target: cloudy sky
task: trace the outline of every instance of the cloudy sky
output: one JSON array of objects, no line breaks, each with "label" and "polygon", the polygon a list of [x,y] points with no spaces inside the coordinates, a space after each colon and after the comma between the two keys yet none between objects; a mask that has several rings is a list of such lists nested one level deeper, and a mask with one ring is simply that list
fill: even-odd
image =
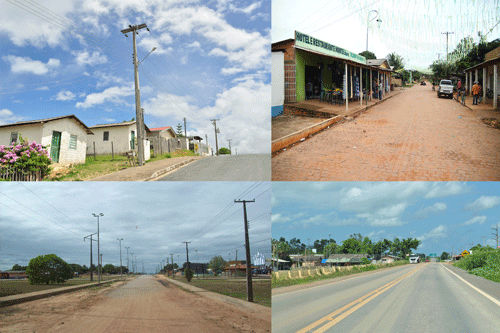
[{"label": "cloudy sky", "polygon": [[227,139],[232,139],[231,146],[237,148],[239,153],[268,153],[270,149],[270,1],[192,0],[50,0],[5,0],[0,13],[0,36],[2,47],[0,62],[0,124],[74,114],[89,126],[131,120],[135,115],[134,74],[132,60],[132,36],[125,37],[120,31],[132,24],[146,23],[150,30],[142,29],[137,36],[138,60],[143,59],[153,48],[157,48],[139,67],[142,106],[145,111],[145,123],[149,128],[170,126],[174,128],[186,118],[188,135],[208,136],[209,144],[214,145],[214,127],[210,119],[218,118],[220,130],[219,143],[227,147]]},{"label": "cloudy sky", "polygon": [[[130,247],[130,253],[134,253],[139,263],[144,262],[146,272],[153,273],[160,262],[174,253],[174,262],[182,264],[186,261],[186,250],[184,241],[189,241],[190,262],[208,262],[214,255],[222,255],[225,260],[234,260],[237,248],[239,261],[245,257],[243,205],[233,200],[256,200],[247,204],[251,254],[263,253],[266,258],[270,257],[271,227],[271,182],[174,182],[161,184],[132,182],[70,183],[4,183],[0,186],[0,269],[11,269],[14,264],[27,265],[30,259],[39,255],[54,253],[67,262],[89,265],[90,243],[82,238],[97,231],[97,220],[91,213],[104,213],[100,220],[100,250],[103,255],[103,264],[119,265],[119,243],[117,238],[122,238],[122,262],[126,265],[126,247]],[[97,256],[97,247],[95,242],[93,248],[95,265]]]},{"label": "cloudy sky", "polygon": [[[370,24],[369,35],[369,48],[379,59],[394,51],[404,57],[407,69],[426,69],[440,55],[441,59],[446,56],[446,36],[442,32],[454,32],[449,38],[449,51],[451,52],[462,38],[469,36],[473,37],[475,42],[479,41],[477,33],[479,31],[486,35],[488,42],[500,37],[500,25],[496,25],[500,19],[500,2],[496,0],[473,1],[467,0],[366,0],[352,1],[330,0],[295,1],[283,0],[272,0],[272,42],[293,38],[296,30],[356,53],[366,50],[366,39],[368,14],[372,10],[377,10],[382,21],[379,28],[374,19]],[[375,12],[371,14],[370,19],[376,16]]]},{"label": "cloudy sky", "polygon": [[460,252],[474,244],[497,245],[491,238],[492,228],[500,222],[500,184],[493,182],[450,183],[438,182],[274,182],[272,192],[272,235],[276,240],[283,236],[288,240],[297,237],[307,246],[309,237],[312,245],[316,239],[328,239],[330,235],[339,244],[353,233],[360,233],[375,242],[383,238],[418,238],[423,242],[416,251],[419,253],[435,253],[439,255],[445,251],[450,253],[453,245],[455,253]]}]

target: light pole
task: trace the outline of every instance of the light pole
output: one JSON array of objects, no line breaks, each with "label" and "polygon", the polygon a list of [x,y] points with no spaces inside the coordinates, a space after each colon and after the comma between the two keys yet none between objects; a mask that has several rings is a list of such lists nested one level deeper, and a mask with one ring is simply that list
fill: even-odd
[{"label": "light pole", "polygon": [[94,212],[92,215],[95,217],[97,217],[97,224],[98,246],[98,282],[100,285],[101,275],[101,264],[99,261],[102,260],[100,255],[100,251],[99,232],[99,218],[100,216],[104,216],[103,213],[95,214]]},{"label": "light pole", "polygon": [[[367,32],[366,47],[366,51],[368,51],[368,41],[369,23],[372,21],[376,18],[379,17],[379,12],[376,10],[371,10],[368,15],[367,20]],[[375,12],[376,14],[377,15],[370,20],[370,16],[372,12]],[[380,18],[376,20],[379,24],[383,21]]]},{"label": "light pole", "polygon": [[122,279],[122,262],[121,247],[121,242],[123,239],[124,238],[119,239],[118,237],[117,240],[119,240],[120,248],[120,276]]},{"label": "light pole", "polygon": [[131,253],[132,261],[132,270],[134,274],[134,253]]},{"label": "light pole", "polygon": [[127,251],[127,277],[129,274],[129,248],[131,247],[126,247]]}]

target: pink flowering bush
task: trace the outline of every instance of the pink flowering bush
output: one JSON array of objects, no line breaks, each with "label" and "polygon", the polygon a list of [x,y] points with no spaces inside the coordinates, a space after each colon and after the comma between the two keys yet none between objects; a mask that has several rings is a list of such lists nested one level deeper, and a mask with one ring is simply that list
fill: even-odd
[{"label": "pink flowering bush", "polygon": [[52,161],[48,154],[47,148],[33,141],[32,143],[20,136],[20,144],[14,144],[11,146],[6,146],[0,145],[0,169],[4,168],[7,166],[12,166],[11,170],[25,173],[33,171],[40,170],[42,178],[50,172],[50,165]]}]

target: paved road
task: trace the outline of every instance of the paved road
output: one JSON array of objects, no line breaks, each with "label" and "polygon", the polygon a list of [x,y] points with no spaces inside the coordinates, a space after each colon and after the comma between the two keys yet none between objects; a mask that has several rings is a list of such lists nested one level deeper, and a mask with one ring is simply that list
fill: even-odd
[{"label": "paved road", "polygon": [[194,162],[171,173],[166,176],[159,179],[166,181],[271,181],[271,158],[270,154],[247,154],[245,155],[218,156],[207,157]]},{"label": "paved road", "polygon": [[470,110],[453,100],[444,98],[439,99],[429,86],[416,86],[370,109],[366,113],[351,121],[330,128],[279,154],[272,159],[272,179],[281,181],[292,180],[342,180],[363,181],[404,180],[408,181],[451,180],[489,181],[500,180],[500,131],[486,125]]},{"label": "paved road", "polygon": [[473,276],[472,280],[468,274],[459,274],[474,285],[492,295],[496,303],[472,288],[451,272],[459,269],[438,263],[408,265],[388,270],[378,271],[373,274],[355,277],[342,281],[300,290],[290,289],[279,294],[273,291],[272,306],[272,333],[299,332],[450,332],[498,332],[498,324],[500,320],[500,290],[497,283]]},{"label": "paved road", "polygon": [[[225,304],[217,302],[207,298],[183,291],[177,287],[170,285],[164,286],[152,276],[141,276],[112,291],[100,302],[87,309],[74,312],[50,328],[49,332],[189,332],[251,332],[248,326],[252,327],[252,320],[257,320],[236,307],[232,308]],[[258,332],[265,332],[259,328]]]}]

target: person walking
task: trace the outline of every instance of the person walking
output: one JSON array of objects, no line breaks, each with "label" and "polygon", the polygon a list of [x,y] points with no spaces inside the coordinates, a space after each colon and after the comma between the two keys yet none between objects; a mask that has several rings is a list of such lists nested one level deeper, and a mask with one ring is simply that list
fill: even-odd
[{"label": "person walking", "polygon": [[478,84],[478,81],[475,81],[473,86],[472,89],[473,101],[473,105],[477,105],[478,100],[479,96],[480,88]]}]

